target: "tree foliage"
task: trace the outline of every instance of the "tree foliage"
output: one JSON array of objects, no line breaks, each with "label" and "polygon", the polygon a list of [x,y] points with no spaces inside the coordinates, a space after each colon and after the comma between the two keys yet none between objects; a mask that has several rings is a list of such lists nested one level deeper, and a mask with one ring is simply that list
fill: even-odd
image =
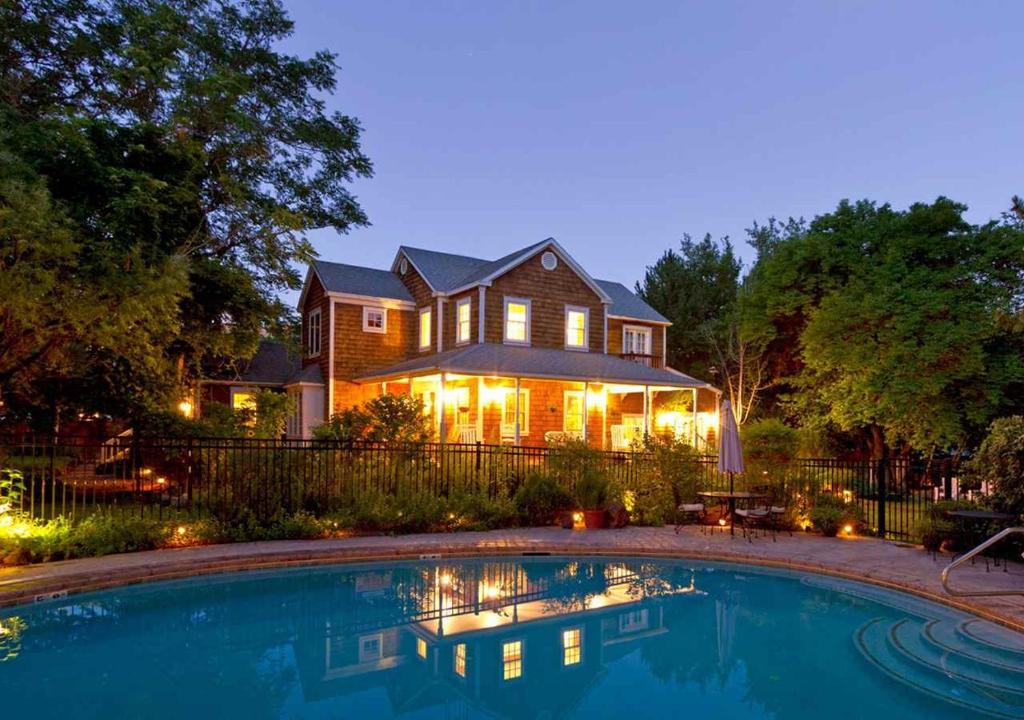
[{"label": "tree foliage", "polygon": [[685,234],[678,251],[669,248],[654,265],[647,268],[642,282],[637,283],[636,291],[644,300],[672,322],[667,335],[667,364],[706,378],[718,359],[713,345],[723,330],[722,324],[735,305],[741,265],[727,237],[717,242],[708,234],[698,243]]},{"label": "tree foliage", "polygon": [[1004,408],[1024,377],[1019,328],[1024,262],[1024,232],[1005,221],[974,226],[963,220],[964,206],[942,197],[930,204],[915,204],[904,212],[866,201],[840,203],[836,210],[810,222],[770,223],[754,230],[754,243],[760,254],[749,280],[750,290],[742,305],[744,321],[752,334],[761,334],[773,358],[772,369],[787,380],[789,409],[805,423],[868,432],[876,454],[893,443],[922,450],[960,445]]},{"label": "tree foliage", "polygon": [[159,404],[211,355],[234,356],[254,351],[261,331],[279,331],[289,313],[275,297],[279,290],[299,285],[295,264],[314,257],[305,235],[311,228],[332,227],[342,232],[367,220],[348,188],[353,179],[371,174],[371,165],[359,148],[360,125],[351,117],[327,111],[323,97],[335,90],[335,59],[325,51],[304,59],[281,52],[278,43],[292,33],[292,24],[277,0],[22,0],[0,5],[0,141],[4,150],[0,181],[0,378],[7,399],[30,405],[66,403],[99,410],[105,403],[132,411]]}]

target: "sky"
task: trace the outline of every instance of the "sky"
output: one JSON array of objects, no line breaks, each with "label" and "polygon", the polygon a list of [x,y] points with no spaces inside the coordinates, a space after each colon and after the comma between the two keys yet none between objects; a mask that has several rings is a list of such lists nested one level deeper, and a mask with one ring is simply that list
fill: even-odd
[{"label": "sky", "polygon": [[362,147],[375,165],[375,175],[351,187],[373,224],[341,236],[329,228],[310,235],[322,259],[388,269],[400,244],[492,258],[548,237],[555,237],[593,276],[634,285],[649,265],[687,234],[731,237],[747,267],[754,259],[743,232],[756,220],[827,213],[843,198],[876,200],[900,207],[945,195],[969,205],[968,220],[982,223],[1008,209],[1011,194],[1024,194],[1024,5],[1020,0],[756,1],[672,2],[374,1],[283,0],[297,27],[281,49],[303,56],[324,48],[338,55],[338,90],[327,100],[329,108],[357,117],[364,128]]}]

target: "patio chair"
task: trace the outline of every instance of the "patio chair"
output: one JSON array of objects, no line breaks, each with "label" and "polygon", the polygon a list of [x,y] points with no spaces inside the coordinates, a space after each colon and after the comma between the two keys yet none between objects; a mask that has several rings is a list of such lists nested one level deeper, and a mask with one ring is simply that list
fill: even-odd
[{"label": "patio chair", "polygon": [[739,522],[744,538],[751,542],[754,535],[759,528],[771,531],[773,542],[775,541],[775,534],[772,519],[772,515],[768,506],[760,506],[749,508],[736,508],[734,515],[734,520]]},{"label": "patio chair", "polygon": [[465,444],[475,444],[478,440],[477,428],[474,426],[463,425],[459,427],[459,442]]},{"label": "patio chair", "polygon": [[621,424],[615,424],[610,427],[611,435],[611,449],[614,451],[624,451],[629,449],[630,443],[626,431],[625,425]]},{"label": "patio chair", "polygon": [[704,521],[706,517],[705,504],[697,502],[695,503],[683,503],[677,506],[676,517],[675,533],[678,534],[683,526],[689,521],[698,522],[701,526],[702,535],[707,530]]}]

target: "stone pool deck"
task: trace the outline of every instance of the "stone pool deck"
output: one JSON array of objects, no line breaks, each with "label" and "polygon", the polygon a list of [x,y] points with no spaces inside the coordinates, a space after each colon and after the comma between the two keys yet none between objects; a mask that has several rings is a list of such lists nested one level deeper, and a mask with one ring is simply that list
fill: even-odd
[{"label": "stone pool deck", "polygon": [[[671,527],[592,531],[534,528],[462,533],[356,537],[322,540],[260,542],[171,549],[0,569],[0,606],[30,602],[64,592],[73,593],[138,582],[186,577],[202,574],[294,565],[413,558],[423,555],[460,556],[536,553],[579,555],[643,555],[746,562],[820,572],[903,590],[960,608],[1024,632],[1024,595],[981,598],[952,598],[942,591],[939,575],[949,560],[948,554],[934,559],[919,547],[868,538],[825,538],[809,534],[779,535],[776,543],[766,536],[751,542],[723,531],[706,534],[691,525],[677,535]],[[1008,573],[994,567],[989,573],[982,562],[954,570],[954,588],[1024,590],[1024,565],[1011,562]]]}]

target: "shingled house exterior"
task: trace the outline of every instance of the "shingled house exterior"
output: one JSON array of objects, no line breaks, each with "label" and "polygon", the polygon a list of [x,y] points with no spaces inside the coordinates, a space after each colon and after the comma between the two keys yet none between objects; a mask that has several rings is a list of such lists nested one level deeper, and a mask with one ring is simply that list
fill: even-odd
[{"label": "shingled house exterior", "polygon": [[310,265],[299,302],[304,346],[300,375],[306,382],[289,384],[286,390],[296,396],[296,416],[289,424],[289,435],[308,438],[312,428],[334,413],[383,393],[410,394],[421,399],[440,441],[540,445],[577,437],[598,448],[621,449],[642,434],[671,432],[702,446],[717,426],[718,391],[708,384],[665,366],[665,331],[670,322],[621,284],[592,278],[556,241],[550,238],[493,261],[401,246],[389,271],[321,261]]}]

